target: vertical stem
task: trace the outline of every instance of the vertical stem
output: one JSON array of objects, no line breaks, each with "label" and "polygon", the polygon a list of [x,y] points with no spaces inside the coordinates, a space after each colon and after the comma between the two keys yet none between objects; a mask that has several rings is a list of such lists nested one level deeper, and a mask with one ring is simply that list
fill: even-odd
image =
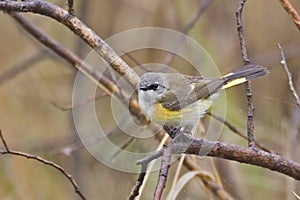
[{"label": "vertical stem", "polygon": [[170,165],[171,158],[172,154],[171,148],[168,148],[168,146],[164,148],[163,153],[162,162],[159,174],[159,178],[158,183],[155,190],[154,197],[153,199],[156,200],[160,200],[164,189],[166,184],[168,172]]},{"label": "vertical stem", "polygon": [[[255,146],[255,142],[253,132],[254,131],[253,116],[254,108],[253,104],[251,86],[251,82],[249,81],[245,83],[246,94],[247,98],[247,127],[248,145],[249,147],[253,147]],[[246,0],[239,0],[238,7],[236,12],[237,24],[237,28],[240,44],[241,52],[243,61],[245,65],[250,63],[250,61],[247,54],[246,45],[244,37],[243,28],[242,17],[242,13],[244,5],[246,2]]]}]

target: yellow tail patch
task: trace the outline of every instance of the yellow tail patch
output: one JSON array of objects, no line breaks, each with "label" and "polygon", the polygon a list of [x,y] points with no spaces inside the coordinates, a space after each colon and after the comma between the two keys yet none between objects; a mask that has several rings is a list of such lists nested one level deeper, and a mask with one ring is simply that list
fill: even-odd
[{"label": "yellow tail patch", "polygon": [[240,79],[236,79],[229,82],[227,84],[221,87],[223,88],[220,89],[226,89],[236,85],[241,84],[247,81],[247,79],[245,78],[238,78]]}]

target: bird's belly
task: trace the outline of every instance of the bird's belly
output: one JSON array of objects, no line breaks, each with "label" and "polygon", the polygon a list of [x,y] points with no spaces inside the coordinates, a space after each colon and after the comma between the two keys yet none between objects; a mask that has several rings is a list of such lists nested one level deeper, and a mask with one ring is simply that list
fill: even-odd
[{"label": "bird's belly", "polygon": [[163,125],[176,126],[180,126],[195,125],[198,121],[205,113],[210,107],[212,103],[213,102],[209,99],[205,100],[200,100],[190,105],[185,107],[180,110],[169,110],[158,103],[154,104],[150,109],[148,113],[152,120],[158,123]]}]

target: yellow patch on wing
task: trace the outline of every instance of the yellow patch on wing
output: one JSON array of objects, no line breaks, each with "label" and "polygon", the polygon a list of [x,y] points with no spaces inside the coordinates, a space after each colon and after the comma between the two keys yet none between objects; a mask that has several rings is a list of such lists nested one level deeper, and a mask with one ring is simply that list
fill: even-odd
[{"label": "yellow patch on wing", "polygon": [[247,79],[245,78],[238,78],[240,79],[236,79],[227,83],[226,85],[222,86],[221,90],[222,89],[226,89],[236,85],[241,84],[247,81]]}]

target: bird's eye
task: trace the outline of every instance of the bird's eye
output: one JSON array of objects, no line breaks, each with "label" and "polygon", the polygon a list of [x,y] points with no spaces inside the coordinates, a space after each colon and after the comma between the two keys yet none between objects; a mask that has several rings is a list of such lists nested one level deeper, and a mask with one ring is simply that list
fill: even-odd
[{"label": "bird's eye", "polygon": [[154,91],[158,89],[160,84],[157,82],[154,83],[150,86],[153,91],[154,89]]}]

